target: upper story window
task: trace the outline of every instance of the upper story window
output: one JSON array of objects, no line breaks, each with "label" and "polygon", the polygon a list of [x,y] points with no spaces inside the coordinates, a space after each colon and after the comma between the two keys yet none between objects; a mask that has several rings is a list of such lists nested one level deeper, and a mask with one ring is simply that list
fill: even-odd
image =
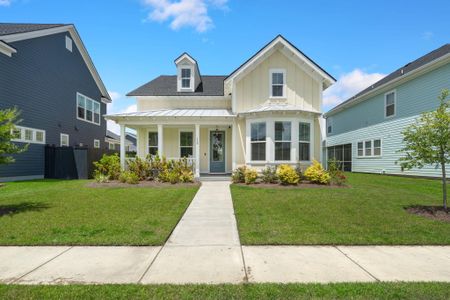
[{"label": "upper story window", "polygon": [[285,88],[286,74],[285,70],[281,69],[271,69],[270,72],[270,97],[273,98],[283,98],[286,96],[285,93]]},{"label": "upper story window", "polygon": [[13,136],[13,137],[12,141],[19,142],[32,143],[41,144],[45,144],[45,132],[46,131],[37,129],[19,126],[15,126],[15,127],[12,132]]},{"label": "upper story window", "polygon": [[79,93],[77,93],[77,118],[85,121],[99,125],[100,125],[100,103],[83,95]]},{"label": "upper story window", "polygon": [[65,38],[65,43],[66,49],[70,51],[71,53],[72,51],[72,43],[73,43],[71,38],[67,36]]},{"label": "upper story window", "polygon": [[275,122],[275,161],[291,161],[291,122]]},{"label": "upper story window", "polygon": [[190,89],[191,87],[191,69],[189,68],[182,68],[181,71],[181,88],[184,89]]},{"label": "upper story window", "polygon": [[391,117],[395,116],[396,112],[396,91],[392,91],[385,94],[385,117]]},{"label": "upper story window", "polygon": [[327,126],[327,134],[328,134],[332,133],[332,120],[331,118],[327,118],[326,120]]},{"label": "upper story window", "polygon": [[254,161],[265,161],[266,159],[266,123],[264,122],[258,122],[254,123],[251,123],[251,160]]}]

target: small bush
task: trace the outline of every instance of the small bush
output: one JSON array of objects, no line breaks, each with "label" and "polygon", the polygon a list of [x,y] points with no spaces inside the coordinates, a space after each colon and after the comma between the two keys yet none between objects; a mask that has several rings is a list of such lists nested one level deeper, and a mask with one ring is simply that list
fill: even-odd
[{"label": "small bush", "polygon": [[331,179],[330,174],[325,170],[324,170],[322,166],[318,161],[314,160],[312,165],[305,170],[304,174],[305,178],[311,182],[313,183],[322,184],[329,184]]},{"label": "small bush", "polygon": [[99,173],[97,174],[96,174],[94,178],[97,183],[108,183],[109,181],[109,176]]},{"label": "small bush", "polygon": [[119,177],[119,181],[123,183],[132,184],[138,184],[139,182],[139,177],[134,173],[129,171],[125,171],[121,173]]},{"label": "small bush", "polygon": [[152,172],[150,167],[150,163],[149,161],[145,159],[141,159],[140,157],[135,157],[135,159],[131,159],[127,160],[128,168],[129,171],[137,175],[140,181],[141,180],[146,180],[152,177]]},{"label": "small bush", "polygon": [[100,174],[104,175],[109,177],[109,179],[114,180],[118,179],[121,172],[120,159],[117,153],[116,153],[112,155],[108,155],[104,154],[100,160],[96,162],[93,163],[95,168],[94,173],[94,177],[95,177]]},{"label": "small bush", "polygon": [[276,171],[276,167],[272,167],[268,166],[262,172],[261,180],[265,183],[270,184],[278,183],[278,177]]},{"label": "small bush", "polygon": [[194,175],[192,171],[190,170],[182,170],[180,175],[179,178],[180,182],[187,183],[194,182]]},{"label": "small bush", "polygon": [[232,174],[232,179],[233,183],[245,183],[245,176],[246,166],[241,166],[234,170]]},{"label": "small bush", "polygon": [[256,170],[248,168],[248,169],[245,170],[244,176],[245,184],[249,185],[250,184],[254,184],[256,181],[258,177],[258,174]]},{"label": "small bush", "polygon": [[299,181],[300,179],[297,173],[293,167],[289,165],[283,164],[279,166],[277,170],[277,174],[281,184],[284,185],[296,185]]},{"label": "small bush", "polygon": [[330,183],[332,184],[341,186],[346,184],[347,182],[347,178],[344,173],[341,169],[340,164],[337,160],[334,159],[329,161],[328,166],[328,171],[330,175]]}]

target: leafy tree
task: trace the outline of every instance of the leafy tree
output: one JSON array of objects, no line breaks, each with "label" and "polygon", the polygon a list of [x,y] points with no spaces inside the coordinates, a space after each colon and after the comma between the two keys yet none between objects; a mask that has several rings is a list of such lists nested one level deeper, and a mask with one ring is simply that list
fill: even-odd
[{"label": "leafy tree", "polygon": [[14,132],[15,124],[19,122],[18,118],[20,113],[15,107],[10,109],[0,110],[0,165],[14,162],[14,158],[9,155],[14,154],[20,153],[26,150],[28,146],[20,147],[10,141],[14,138]]},{"label": "leafy tree", "polygon": [[445,210],[447,210],[447,197],[446,164],[450,163],[450,101],[447,99],[449,95],[449,90],[445,89],[438,98],[440,102],[439,107],[434,111],[423,113],[414,123],[409,126],[402,132],[405,145],[400,151],[405,153],[405,156],[399,159],[400,164],[403,168],[410,169],[414,167],[422,168],[426,165],[431,165],[440,166],[442,173],[443,205]]}]

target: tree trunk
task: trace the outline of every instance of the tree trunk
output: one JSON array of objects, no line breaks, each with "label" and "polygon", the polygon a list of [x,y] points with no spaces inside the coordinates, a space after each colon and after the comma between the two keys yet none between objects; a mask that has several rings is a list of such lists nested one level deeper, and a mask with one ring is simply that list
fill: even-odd
[{"label": "tree trunk", "polygon": [[441,161],[442,171],[442,179],[443,197],[443,206],[445,211],[447,211],[447,189],[446,174],[446,170],[445,161],[443,161],[442,163]]}]

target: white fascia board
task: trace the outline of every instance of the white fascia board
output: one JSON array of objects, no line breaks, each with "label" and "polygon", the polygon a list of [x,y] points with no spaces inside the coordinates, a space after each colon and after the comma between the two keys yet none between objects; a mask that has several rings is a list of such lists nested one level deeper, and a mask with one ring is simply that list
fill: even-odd
[{"label": "white fascia board", "polygon": [[189,60],[192,64],[196,65],[196,61],[189,55],[186,53],[185,53],[179,57],[175,62],[176,65],[177,63],[177,65],[184,59],[185,59]]},{"label": "white fascia board", "polygon": [[16,49],[1,41],[0,42],[0,53],[7,55],[7,56],[12,57],[12,54],[17,53],[17,51]]}]

